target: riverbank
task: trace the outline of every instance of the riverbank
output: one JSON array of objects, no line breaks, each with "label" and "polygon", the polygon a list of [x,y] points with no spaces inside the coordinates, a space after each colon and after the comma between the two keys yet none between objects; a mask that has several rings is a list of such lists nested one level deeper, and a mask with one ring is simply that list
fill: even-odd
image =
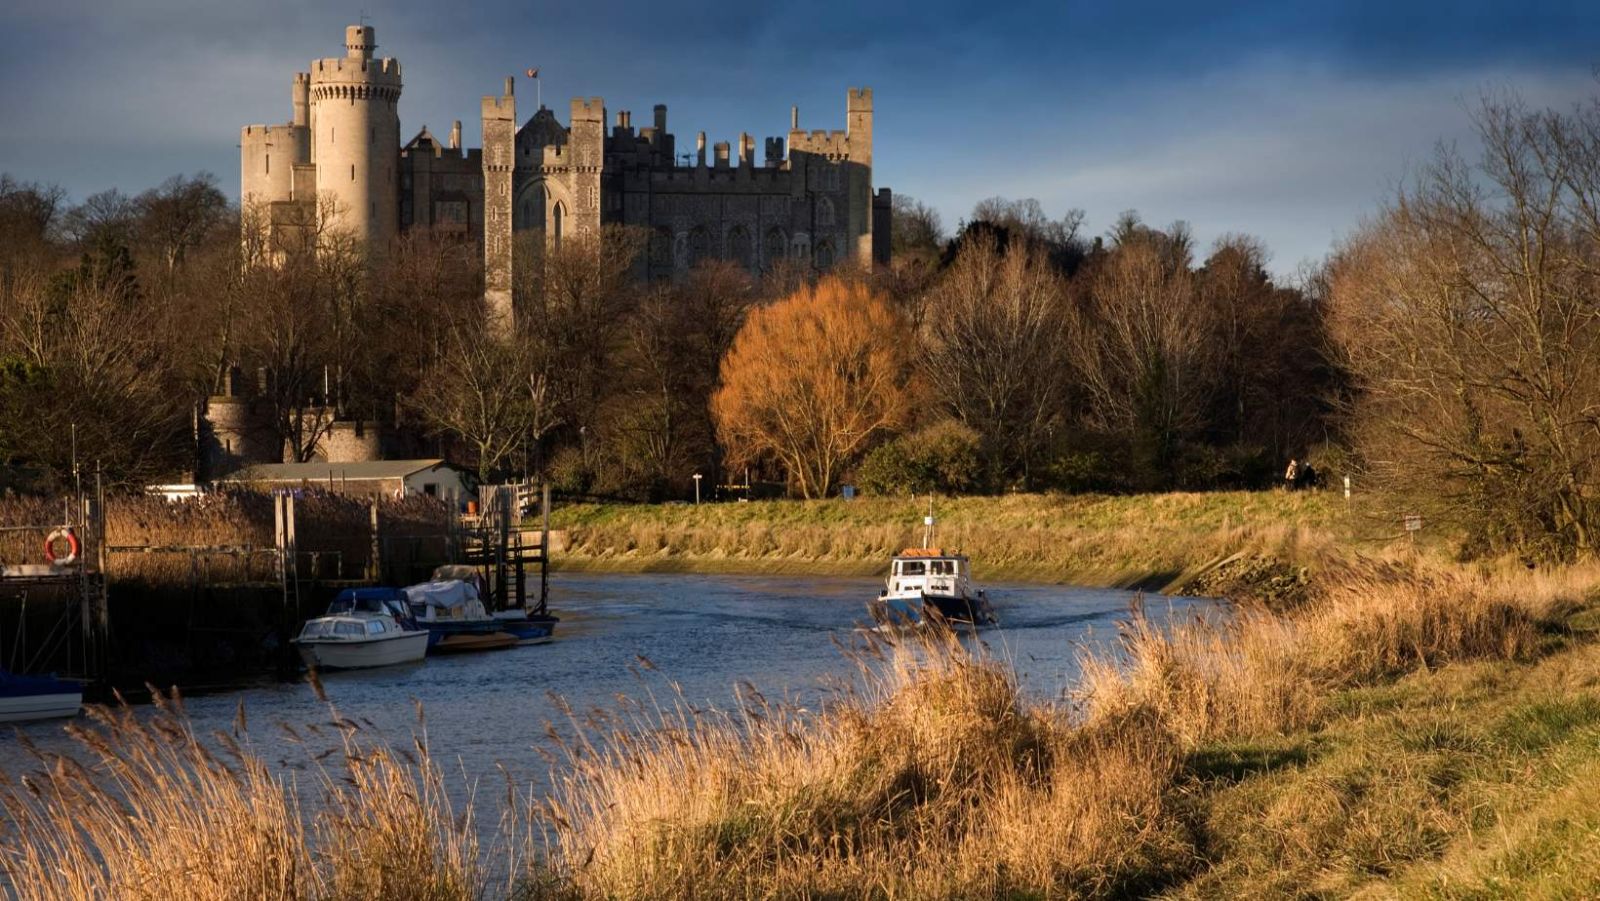
[{"label": "riverbank", "polygon": [[[1329,560],[1298,605],[1277,612],[1247,603],[1229,620],[1131,616],[1113,647],[1078,646],[1083,671],[1061,702],[1026,691],[1008,661],[938,637],[847,646],[863,678],[828,704],[765,697],[742,680],[722,711],[658,684],[711,644],[663,665],[637,656],[638,699],[591,711],[554,702],[552,780],[537,790],[515,774],[539,764],[525,746],[498,771],[467,770],[446,751],[430,753],[419,705],[417,743],[388,744],[361,713],[337,709],[284,730],[309,762],[290,776],[274,770],[241,709],[231,729],[195,729],[179,707],[98,715],[81,729],[77,763],[47,753],[25,781],[0,779],[0,858],[21,897],[541,898],[922,897],[1593,897],[1600,886],[1600,803],[1591,789],[1600,767],[1600,568],[1446,567],[1414,559],[1391,562]],[[427,728],[451,731],[448,710]],[[743,671],[763,672],[758,650]]]},{"label": "riverbank", "polygon": [[[1048,582],[1175,592],[1195,585],[1212,590],[1228,587],[1217,581],[1298,580],[1333,554],[1378,553],[1404,539],[1398,529],[1372,521],[1359,503],[1351,506],[1335,492],[1267,492],[1189,493],[1125,496],[1036,494],[937,499],[937,542],[969,552],[977,579]],[[890,554],[921,542],[927,498],[859,498],[854,500],[778,501],[692,505],[578,505],[559,507],[552,526],[565,532],[565,547],[556,557],[557,567],[586,571],[881,575]]]}]

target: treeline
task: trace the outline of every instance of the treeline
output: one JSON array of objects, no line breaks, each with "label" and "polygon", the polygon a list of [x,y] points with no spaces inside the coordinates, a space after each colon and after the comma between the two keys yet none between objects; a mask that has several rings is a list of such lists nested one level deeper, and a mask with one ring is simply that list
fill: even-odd
[{"label": "treeline", "polygon": [[[69,207],[57,189],[7,179],[1,184],[0,463],[44,486],[60,485],[77,465],[130,485],[181,478],[199,463],[194,420],[206,397],[240,386],[259,402],[285,460],[309,460],[335,418],[378,419],[413,453],[448,453],[488,478],[509,473],[546,474],[570,492],[657,500],[692,493],[692,474],[750,473],[808,495],[828,494],[847,480],[874,490],[1139,489],[1256,485],[1324,432],[1321,404],[1332,370],[1324,364],[1319,306],[1300,292],[1272,284],[1259,243],[1229,238],[1198,263],[1186,226],[1157,231],[1126,215],[1104,239],[1084,240],[1079,214],[1051,221],[1034,202],[985,201],[951,240],[926,209],[901,199],[898,262],[890,272],[844,274],[845,291],[883,307],[861,338],[890,344],[903,358],[903,390],[879,419],[843,445],[802,448],[788,455],[718,424],[713,402],[729,352],[751,312],[817,291],[814,274],[790,265],[756,276],[721,262],[702,265],[673,283],[643,284],[633,276],[645,236],[619,226],[549,251],[533,236],[517,247],[516,324],[509,338],[483,307],[481,260],[476,247],[453,236],[413,230],[375,259],[332,232],[312,234],[298,254],[273,244],[258,224],[262,211],[231,208],[209,175],[177,178],[134,198],[110,190]],[[777,378],[799,385],[807,373],[778,372]],[[789,365],[806,369],[827,361],[800,357]],[[835,342],[823,327],[813,351]]]},{"label": "treeline", "polygon": [[825,279],[792,264],[756,276],[725,264],[704,264],[671,283],[644,284],[634,276],[648,239],[619,226],[548,249],[533,235],[518,246],[515,325],[489,320],[478,249],[454,236],[412,231],[371,260],[334,234],[315,234],[316,252],[271,252],[254,226],[258,211],[231,209],[208,176],[177,178],[132,199],[111,191],[69,207],[58,190],[4,178],[0,193],[0,472],[47,486],[68,480],[75,459],[129,485],[169,478],[193,468],[195,408],[240,373],[266,406],[285,459],[309,459],[333,417],[382,420],[417,453],[446,453],[486,477],[525,473],[549,477],[567,492],[650,500],[693,497],[694,478],[769,481],[802,496],[826,496],[848,483],[876,493],[1198,489],[1271,485],[1292,456],[1381,490],[1388,511],[1420,512],[1464,529],[1473,554],[1515,549],[1535,559],[1594,553],[1600,509],[1600,106],[1558,114],[1494,100],[1480,110],[1481,159],[1443,152],[1321,265],[1286,285],[1271,277],[1260,241],[1232,235],[1201,249],[1185,223],[1153,228],[1130,212],[1093,237],[1078,212],[1051,219],[1035,201],[986,200],[948,237],[934,211],[904,196],[896,198],[894,267],[874,272],[842,271]]}]

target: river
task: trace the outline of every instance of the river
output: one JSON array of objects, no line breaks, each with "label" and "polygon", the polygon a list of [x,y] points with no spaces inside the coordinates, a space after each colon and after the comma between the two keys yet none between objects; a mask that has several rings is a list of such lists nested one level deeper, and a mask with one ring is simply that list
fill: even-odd
[{"label": "river", "polygon": [[[551,576],[551,610],[563,619],[552,643],[481,654],[430,658],[420,665],[325,675],[322,684],[338,712],[395,742],[408,743],[417,724],[416,703],[422,703],[431,750],[447,769],[493,780],[500,765],[521,780],[543,785],[549,769],[533,749],[550,747],[545,723],[562,719],[548,693],[559,693],[575,710],[614,706],[617,695],[667,694],[669,679],[694,704],[731,707],[735,681],[748,681],[769,698],[812,703],[830,678],[850,677],[857,671],[834,644],[836,639],[849,643],[881,581],[863,578],[833,578],[558,573]],[[990,653],[1013,662],[1026,692],[1042,700],[1059,699],[1075,678],[1075,649],[1114,637],[1116,621],[1126,618],[1135,595],[1125,591],[1030,584],[1000,584],[987,587],[1001,624],[980,633]],[[185,707],[198,734],[230,729],[241,700],[248,712],[250,743],[273,765],[302,770],[311,753],[338,745],[337,730],[327,729],[307,747],[295,747],[276,724],[286,723],[305,735],[304,725],[329,722],[329,709],[302,683],[267,683],[186,699]],[[35,766],[8,729],[0,737],[0,768],[12,774]],[[38,745],[55,750],[72,746],[58,722],[30,724],[21,730]],[[1153,614],[1200,612],[1211,604],[1197,598],[1151,598]]]}]

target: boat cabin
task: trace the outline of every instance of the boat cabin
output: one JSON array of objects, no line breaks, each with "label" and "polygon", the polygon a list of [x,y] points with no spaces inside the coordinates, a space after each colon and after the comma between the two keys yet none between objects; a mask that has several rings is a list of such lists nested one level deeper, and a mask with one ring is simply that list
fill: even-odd
[{"label": "boat cabin", "polygon": [[948,553],[939,548],[907,548],[894,557],[886,588],[892,593],[921,591],[932,594],[963,596],[970,585],[970,569],[968,557],[952,551]]},{"label": "boat cabin", "polygon": [[340,640],[359,641],[373,639],[390,633],[406,631],[402,625],[391,618],[332,615],[308,620],[299,636],[300,640]]}]

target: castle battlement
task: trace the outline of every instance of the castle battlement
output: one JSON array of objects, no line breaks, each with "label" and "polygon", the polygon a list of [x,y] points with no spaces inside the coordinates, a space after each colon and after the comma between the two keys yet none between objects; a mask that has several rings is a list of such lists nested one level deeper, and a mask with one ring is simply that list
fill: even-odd
[{"label": "castle battlement", "polygon": [[391,80],[398,85],[401,78],[401,69],[399,61],[393,58],[355,58],[345,57],[316,59],[312,63],[312,80],[317,81],[336,76],[363,77],[375,80]]},{"label": "castle battlement", "polygon": [[247,140],[280,137],[293,138],[296,134],[296,130],[303,127],[290,123],[283,124],[255,124],[242,127],[241,132],[241,137]]}]

